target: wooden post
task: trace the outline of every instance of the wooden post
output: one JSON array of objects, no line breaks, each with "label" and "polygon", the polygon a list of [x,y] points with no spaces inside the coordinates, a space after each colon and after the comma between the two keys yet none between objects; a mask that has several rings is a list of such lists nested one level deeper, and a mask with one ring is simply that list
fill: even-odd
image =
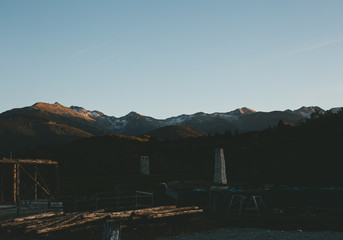
[{"label": "wooden post", "polygon": [[19,217],[20,213],[20,205],[19,207],[20,199],[20,167],[19,160],[17,160],[16,167],[16,205],[17,213],[17,217]]},{"label": "wooden post", "polygon": [[16,164],[16,168],[17,168],[16,172],[17,182],[16,180],[17,186],[16,190],[17,192],[17,203],[20,199],[20,169],[19,160]]},{"label": "wooden post", "polygon": [[35,177],[34,175],[35,183],[35,190],[34,188],[35,194],[35,201],[38,201],[38,194],[37,181],[38,181],[37,176],[37,172],[35,168]]},{"label": "wooden post", "polygon": [[13,203],[15,203],[16,205],[17,201],[17,165],[15,164],[13,164]]}]

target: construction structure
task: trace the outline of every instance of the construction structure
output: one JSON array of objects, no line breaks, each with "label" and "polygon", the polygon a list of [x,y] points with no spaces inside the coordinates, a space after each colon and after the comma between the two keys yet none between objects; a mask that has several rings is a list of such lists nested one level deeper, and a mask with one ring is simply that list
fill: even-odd
[{"label": "construction structure", "polygon": [[8,159],[4,158],[0,160],[0,217],[12,216],[14,214],[18,216],[21,215],[29,215],[30,212],[35,213],[39,212],[52,206],[57,206],[61,208],[62,204],[58,202],[59,198],[59,167],[57,161],[38,159]]}]

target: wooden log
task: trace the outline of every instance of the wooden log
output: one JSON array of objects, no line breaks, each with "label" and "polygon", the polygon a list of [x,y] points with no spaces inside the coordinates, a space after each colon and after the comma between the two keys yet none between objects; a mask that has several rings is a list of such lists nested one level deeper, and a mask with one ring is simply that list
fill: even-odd
[{"label": "wooden log", "polygon": [[201,209],[196,209],[198,210],[181,211],[177,212],[165,213],[158,213],[151,216],[153,218],[160,218],[176,216],[192,214],[198,213],[202,213],[204,211]]},{"label": "wooden log", "polygon": [[33,230],[38,229],[44,226],[50,226],[52,224],[56,223],[58,221],[62,221],[66,219],[65,216],[59,216],[61,217],[57,217],[48,219],[37,220],[25,225],[25,232],[35,231]]},{"label": "wooden log", "polygon": [[[51,227],[41,228],[36,231],[38,234],[64,230],[69,228],[76,227],[89,223],[95,222],[108,217],[119,219],[123,219],[128,218],[132,215],[131,214],[137,212],[135,211],[131,210],[133,211],[129,211],[110,213],[84,213],[82,214],[83,218],[74,222],[70,221],[68,221],[67,225],[66,223],[62,223]],[[144,209],[140,209],[138,212],[142,215],[147,215],[151,214],[151,210],[152,211],[158,212],[155,214],[157,217],[168,216],[180,215],[184,214],[181,212],[187,212],[187,211],[178,211],[178,213],[166,213],[158,215],[158,213],[169,208],[170,210],[170,208],[174,209],[174,206],[170,207],[163,207]],[[192,211],[188,211],[188,214],[191,213],[195,213],[195,211],[199,212],[199,210],[193,210],[193,212]]]},{"label": "wooden log", "polygon": [[164,206],[149,208],[135,210],[131,210],[118,212],[112,212],[108,214],[113,218],[116,217],[121,217],[119,216],[125,217],[129,216],[133,213],[135,213],[135,215],[143,215],[150,212],[157,212],[165,210],[169,210],[176,209],[176,206],[172,205],[173,206]]},{"label": "wooden log", "polygon": [[65,221],[75,216],[77,216],[81,214],[79,213],[72,213],[64,214],[65,213],[58,215],[53,216],[55,217],[49,218],[37,219],[37,220],[30,222],[27,223],[26,229],[31,229],[38,228],[36,229],[43,227],[44,225],[48,225],[47,226],[52,224]]},{"label": "wooden log", "polygon": [[37,231],[37,232],[45,229],[57,227],[72,223],[73,222],[77,221],[82,218],[83,213],[78,213],[80,214],[74,214],[70,216],[64,216],[64,217],[59,219],[55,219],[55,220],[45,224],[41,224],[33,226],[32,226],[26,230],[28,232],[33,231]]},{"label": "wooden log", "polygon": [[195,210],[199,209],[199,208],[195,206],[190,206],[192,207],[185,207],[169,209],[164,209],[157,211],[150,211],[141,213],[137,213],[135,212],[136,215],[146,214],[151,215],[158,213],[164,213],[179,212],[191,210]]},{"label": "wooden log", "polygon": [[[14,221],[22,221],[29,220],[38,219],[54,216],[58,215],[57,213],[51,212],[46,212],[48,213],[43,213],[30,216],[18,218],[14,219]],[[59,214],[61,214],[60,212]]]},{"label": "wooden log", "polygon": [[24,232],[35,232],[39,234],[65,230],[73,228],[77,228],[83,225],[95,224],[106,219],[109,223],[131,220],[137,220],[146,218],[151,219],[169,217],[201,213],[204,211],[196,206],[184,207],[178,208],[175,206],[165,206],[161,207],[158,207],[127,211],[106,213],[104,212],[87,212],[62,214],[46,213],[28,217],[16,219],[1,225],[1,227],[11,227],[15,229],[25,229]]},{"label": "wooden log", "polygon": [[29,222],[33,223],[32,222],[42,219],[46,219],[50,217],[53,217],[57,215],[56,213],[48,212],[49,213],[45,213],[31,216],[19,218],[13,219],[15,220],[11,220],[4,222],[3,221],[0,225],[1,227],[16,226],[24,224],[28,224]]},{"label": "wooden log", "polygon": [[143,214],[135,215],[129,215],[128,213],[124,214],[111,215],[111,220],[108,221],[116,221],[120,220],[122,221],[130,219],[133,220],[146,219],[146,218],[150,219],[159,218],[169,217],[185,215],[194,214],[203,213],[203,209],[190,209],[188,210],[184,210],[176,211],[178,210],[172,211],[167,211],[151,212],[147,212]]},{"label": "wooden log", "polygon": [[163,206],[157,207],[147,208],[135,210],[136,213],[148,211],[157,211],[165,209],[174,209],[178,208],[174,205],[171,205],[167,206]]},{"label": "wooden log", "polygon": [[60,225],[53,227],[45,228],[35,231],[39,234],[45,233],[58,231],[63,230],[74,227],[77,227],[91,222],[95,222],[103,219],[106,218],[106,215],[102,215],[104,216],[99,216],[92,218],[86,218],[72,223]]}]

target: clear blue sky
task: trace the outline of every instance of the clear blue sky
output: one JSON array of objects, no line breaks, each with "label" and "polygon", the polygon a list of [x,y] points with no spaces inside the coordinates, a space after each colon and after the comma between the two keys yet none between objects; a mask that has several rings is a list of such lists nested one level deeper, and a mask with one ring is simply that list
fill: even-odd
[{"label": "clear blue sky", "polygon": [[260,111],[295,109],[303,106],[316,105],[326,109],[343,105],[343,0],[289,0],[285,1],[243,0],[155,0],[118,1],[58,0],[0,0],[0,112],[13,108],[31,105],[39,101],[52,103],[57,102],[67,106],[78,105],[90,110],[96,110],[118,117],[133,111],[158,118],[164,118],[185,113],[189,114],[201,111],[209,113],[230,111],[236,108],[245,106]]}]

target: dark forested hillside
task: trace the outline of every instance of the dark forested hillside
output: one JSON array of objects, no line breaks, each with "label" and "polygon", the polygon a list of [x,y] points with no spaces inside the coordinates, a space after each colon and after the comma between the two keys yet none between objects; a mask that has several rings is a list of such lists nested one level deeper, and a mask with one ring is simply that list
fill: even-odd
[{"label": "dark forested hillside", "polygon": [[257,131],[239,134],[226,133],[185,139],[160,141],[155,138],[141,138],[116,135],[91,137],[77,140],[68,144],[55,147],[45,147],[29,152],[21,152],[23,156],[52,158],[61,162],[61,174],[65,177],[85,177],[89,178],[99,176],[130,176],[131,180],[139,176],[139,156],[150,155],[152,176],[166,176],[170,179],[174,178],[211,179],[213,174],[214,156],[214,149],[218,147],[224,148],[226,160],[228,178],[230,183],[244,182],[316,185],[343,185],[343,178],[341,173],[343,157],[343,112],[341,111],[336,114],[328,113],[320,116],[316,116],[295,126],[280,121],[277,127],[261,131]]},{"label": "dark forested hillside", "polygon": [[100,129],[92,124],[91,119],[76,112],[57,103],[53,104],[38,103],[29,107],[11,110],[0,114],[0,153],[16,152],[17,151],[24,148],[33,148],[43,144],[49,144],[66,143],[73,140],[84,137],[89,137],[93,135],[98,135],[106,133],[105,131]]},{"label": "dark forested hillside", "polygon": [[[35,148],[40,145],[66,144],[71,141],[85,137],[96,136],[107,134],[121,134],[129,136],[138,136],[146,134],[161,140],[167,139],[172,140],[187,137],[197,137],[206,134],[223,133],[228,130],[241,132],[256,131],[260,131],[270,127],[274,127],[280,119],[288,123],[294,124],[303,119],[307,118],[313,113],[321,114],[325,111],[318,107],[305,107],[295,110],[264,112],[257,112],[246,107],[237,109],[233,111],[224,113],[215,113],[209,114],[201,112],[188,115],[185,114],[165,119],[157,119],[132,112],[122,117],[117,118],[113,116],[108,116],[98,111],[89,111],[81,107],[73,106],[69,108],[57,103],[52,104],[39,102],[31,106],[14,109],[0,113],[0,155],[8,154],[10,152],[16,152],[21,149],[26,148]],[[336,108],[329,111],[336,111],[340,108]]]},{"label": "dark forested hillside", "polygon": [[155,138],[159,140],[177,140],[182,138],[186,138],[193,137],[191,138],[207,135],[206,133],[199,130],[195,128],[190,126],[178,125],[171,125],[154,130],[146,134],[147,135],[151,137]]}]

